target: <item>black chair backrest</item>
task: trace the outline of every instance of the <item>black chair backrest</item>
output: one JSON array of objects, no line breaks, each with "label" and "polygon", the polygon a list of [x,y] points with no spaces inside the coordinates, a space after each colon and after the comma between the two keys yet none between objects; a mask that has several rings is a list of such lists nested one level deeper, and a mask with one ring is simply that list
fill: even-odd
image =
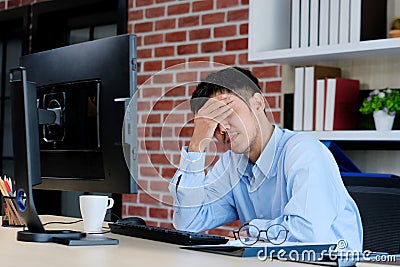
[{"label": "black chair backrest", "polygon": [[348,191],[356,203],[359,209],[363,225],[364,235],[363,249],[378,252],[387,252],[391,254],[396,254],[400,253],[400,178],[386,178],[344,177],[343,179]]}]

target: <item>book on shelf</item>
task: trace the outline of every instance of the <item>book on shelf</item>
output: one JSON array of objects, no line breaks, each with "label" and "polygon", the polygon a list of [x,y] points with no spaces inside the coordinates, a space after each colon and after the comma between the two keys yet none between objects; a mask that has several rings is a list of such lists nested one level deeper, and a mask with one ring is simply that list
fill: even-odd
[{"label": "book on shelf", "polygon": [[360,84],[359,80],[344,78],[325,78],[326,95],[325,112],[324,128],[326,131],[335,130],[346,130],[355,129],[357,126],[357,120],[359,100],[359,90]]},{"label": "book on shelf", "polygon": [[300,13],[300,47],[308,47],[309,45],[309,37],[310,17],[310,0],[301,0]]},{"label": "book on shelf", "polygon": [[[356,42],[370,40],[381,39],[385,39],[387,35],[387,0],[350,0],[350,25],[349,30],[350,42]],[[343,1],[345,0],[341,0],[341,5]]]},{"label": "book on shelf", "polygon": [[293,107],[294,93],[284,93],[283,96],[283,119],[282,117],[283,124],[283,128],[293,130]]},{"label": "book on shelf", "polygon": [[329,45],[338,44],[339,30],[339,10],[340,4],[339,0],[334,0],[336,1],[330,1],[329,18]]},{"label": "book on shelf", "polygon": [[350,0],[340,0],[339,29],[339,43],[341,44],[345,43],[349,43],[350,20]]},{"label": "book on shelf", "polygon": [[303,128],[303,109],[304,103],[303,105],[304,83],[304,67],[300,66],[302,67],[296,67],[295,70],[295,78],[294,91],[293,112],[293,130],[302,130]]},{"label": "book on shelf", "polygon": [[361,4],[362,0],[351,0],[350,5],[350,42],[358,42],[360,41],[361,31]]},{"label": "book on shelf", "polygon": [[315,130],[318,131],[323,131],[324,127],[325,106],[325,80],[323,79],[317,79],[316,85],[315,106]]},{"label": "book on shelf", "polygon": [[300,44],[300,0],[292,0],[291,3],[291,48],[299,48]]},{"label": "book on shelf", "polygon": [[314,128],[315,105],[316,107],[315,99],[316,83],[317,79],[328,77],[341,77],[341,69],[336,67],[325,66],[319,65],[315,65],[311,66],[305,66],[304,83],[304,97],[303,104],[304,102],[303,112],[303,130],[308,131],[312,131]]},{"label": "book on shelf", "polygon": [[321,0],[319,4],[319,46],[329,45],[329,1],[327,0]]},{"label": "book on shelf", "polygon": [[319,0],[310,0],[310,12],[309,16],[310,20],[309,31],[309,45],[310,47],[314,47],[318,45],[319,24]]}]

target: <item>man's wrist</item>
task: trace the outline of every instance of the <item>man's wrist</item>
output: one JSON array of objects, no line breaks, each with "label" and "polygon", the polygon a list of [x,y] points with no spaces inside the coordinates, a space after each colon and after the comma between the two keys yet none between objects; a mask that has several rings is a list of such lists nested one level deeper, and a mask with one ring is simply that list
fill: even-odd
[{"label": "man's wrist", "polygon": [[194,173],[203,172],[205,167],[205,157],[206,157],[205,153],[193,152],[189,152],[188,150],[188,146],[183,146],[182,149],[181,156],[179,164],[179,169],[183,171],[185,173]]},{"label": "man's wrist", "polygon": [[202,148],[201,145],[201,144],[197,142],[192,142],[192,140],[189,144],[188,148],[188,152],[204,152],[205,148],[206,147]]},{"label": "man's wrist", "polygon": [[201,132],[197,129],[195,129],[193,133],[192,138],[189,144],[188,148],[188,152],[204,152],[207,146],[208,146],[212,139],[213,134],[213,130],[211,133],[209,130],[205,132]]}]

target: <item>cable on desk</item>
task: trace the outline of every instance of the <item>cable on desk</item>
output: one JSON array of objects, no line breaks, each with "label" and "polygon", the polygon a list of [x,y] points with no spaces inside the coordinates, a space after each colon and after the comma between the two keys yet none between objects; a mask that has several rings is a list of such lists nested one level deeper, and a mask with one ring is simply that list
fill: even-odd
[{"label": "cable on desk", "polygon": [[114,213],[109,210],[108,209],[106,214],[108,214],[106,215],[110,214],[111,218],[114,217],[118,220],[122,219],[118,216],[118,215]]},{"label": "cable on desk", "polygon": [[[122,219],[116,214],[108,210],[107,213],[108,214],[110,214],[111,218],[114,217],[118,219],[116,220],[118,220]],[[110,231],[112,230],[108,227],[103,226],[102,229],[106,229],[106,231],[103,231],[99,234],[104,234],[112,232]]]},{"label": "cable on desk", "polygon": [[[48,222],[43,224],[43,227],[47,225],[54,224],[62,224],[66,225],[80,223],[78,222],[83,222],[83,219],[80,219],[75,221],[69,222],[64,222],[58,221]],[[102,229],[106,229],[106,231],[99,232],[98,234],[105,234],[111,232],[111,231],[109,227],[102,227]],[[111,212],[110,214],[112,218],[113,216],[117,218],[117,220],[120,220],[120,217],[116,214]],[[23,230],[26,230],[26,225],[24,225],[23,228]]]},{"label": "cable on desk", "polygon": [[[51,224],[73,224],[78,223],[84,221],[81,219],[78,220],[70,222],[66,222],[56,221],[44,223],[43,226],[45,226]],[[26,230],[27,229],[25,224],[23,227],[23,230]]]},{"label": "cable on desk", "polygon": [[102,227],[102,229],[106,229],[106,231],[102,231],[101,234],[104,234],[112,232],[110,231],[112,230],[108,227]]},{"label": "cable on desk", "polygon": [[73,224],[78,223],[83,221],[83,219],[81,219],[71,222],[62,222],[60,221],[56,222],[58,221],[44,223],[43,226],[45,226],[51,224]]}]

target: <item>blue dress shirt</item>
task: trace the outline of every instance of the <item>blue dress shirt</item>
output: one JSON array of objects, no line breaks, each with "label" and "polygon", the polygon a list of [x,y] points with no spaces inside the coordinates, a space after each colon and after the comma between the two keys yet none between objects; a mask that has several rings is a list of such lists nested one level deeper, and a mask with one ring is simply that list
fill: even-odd
[{"label": "blue dress shirt", "polygon": [[273,224],[281,224],[289,230],[287,241],[304,242],[326,242],[335,243],[339,240],[346,240],[349,249],[361,251],[363,237],[362,224],[357,206],[344,187],[337,164],[329,150],[320,142],[309,134],[283,130],[276,126],[268,143],[256,163],[252,164],[246,156],[228,151],[222,154],[220,158],[210,171],[205,171],[205,159],[206,153],[192,152],[187,152],[187,147],[183,148],[179,168],[171,181],[169,189],[174,199],[174,226],[178,229],[199,232],[214,228],[239,219],[242,223],[249,222],[261,229],[266,229]]}]

